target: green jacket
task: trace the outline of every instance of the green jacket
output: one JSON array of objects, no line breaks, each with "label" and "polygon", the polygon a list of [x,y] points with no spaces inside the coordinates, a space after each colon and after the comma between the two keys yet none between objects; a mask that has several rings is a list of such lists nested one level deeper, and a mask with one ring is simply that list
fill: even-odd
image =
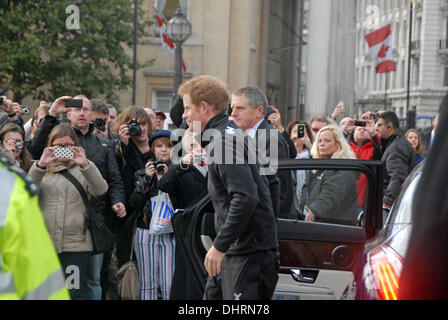
[{"label": "green jacket", "polygon": [[69,294],[65,284],[65,278],[58,257],[48,234],[39,206],[37,188],[31,179],[18,169],[10,166],[0,159],[0,283],[0,300],[45,300],[49,299],[64,300],[69,300]]}]

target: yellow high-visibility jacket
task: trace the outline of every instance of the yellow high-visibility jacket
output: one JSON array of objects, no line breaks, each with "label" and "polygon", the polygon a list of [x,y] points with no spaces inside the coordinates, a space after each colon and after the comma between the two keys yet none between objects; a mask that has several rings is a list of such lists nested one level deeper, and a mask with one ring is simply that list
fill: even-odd
[{"label": "yellow high-visibility jacket", "polygon": [[64,300],[70,299],[69,292],[65,285],[65,279],[60,262],[48,233],[39,205],[36,186],[24,172],[10,166],[0,159],[0,299],[47,300],[47,299]]}]

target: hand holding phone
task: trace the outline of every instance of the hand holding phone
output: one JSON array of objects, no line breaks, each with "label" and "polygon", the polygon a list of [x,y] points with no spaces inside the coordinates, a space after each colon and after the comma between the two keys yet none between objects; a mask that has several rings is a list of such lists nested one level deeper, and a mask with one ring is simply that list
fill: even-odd
[{"label": "hand holding phone", "polygon": [[83,104],[83,100],[81,99],[70,99],[65,101],[65,106],[66,108],[71,107],[78,108],[82,108]]},{"label": "hand holding phone", "polygon": [[297,126],[298,138],[302,138],[304,137],[305,129],[305,125],[303,124],[297,124]]},{"label": "hand holding phone", "polygon": [[74,150],[70,148],[55,148],[53,153],[55,158],[72,159],[74,158]]}]

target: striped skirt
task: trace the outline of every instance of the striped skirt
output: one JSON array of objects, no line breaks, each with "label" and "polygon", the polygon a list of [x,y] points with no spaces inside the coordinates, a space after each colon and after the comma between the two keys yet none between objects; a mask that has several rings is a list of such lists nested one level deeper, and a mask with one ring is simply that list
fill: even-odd
[{"label": "striped skirt", "polygon": [[144,229],[136,228],[134,243],[134,248],[136,255],[140,277],[141,287],[140,296],[140,300],[158,300],[158,287],[160,289],[162,300],[168,300],[170,294],[172,279],[174,272],[175,260],[175,240],[174,233],[167,233],[159,235],[150,235],[148,229]]}]

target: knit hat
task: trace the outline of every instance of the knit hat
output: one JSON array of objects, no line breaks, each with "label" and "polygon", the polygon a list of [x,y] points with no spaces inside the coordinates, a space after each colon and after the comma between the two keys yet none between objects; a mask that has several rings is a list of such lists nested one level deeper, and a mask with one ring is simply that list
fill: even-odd
[{"label": "knit hat", "polygon": [[157,139],[162,137],[166,137],[170,139],[171,135],[171,132],[168,130],[158,130],[152,135],[151,136],[149,140],[149,145],[152,146],[153,142]]}]

